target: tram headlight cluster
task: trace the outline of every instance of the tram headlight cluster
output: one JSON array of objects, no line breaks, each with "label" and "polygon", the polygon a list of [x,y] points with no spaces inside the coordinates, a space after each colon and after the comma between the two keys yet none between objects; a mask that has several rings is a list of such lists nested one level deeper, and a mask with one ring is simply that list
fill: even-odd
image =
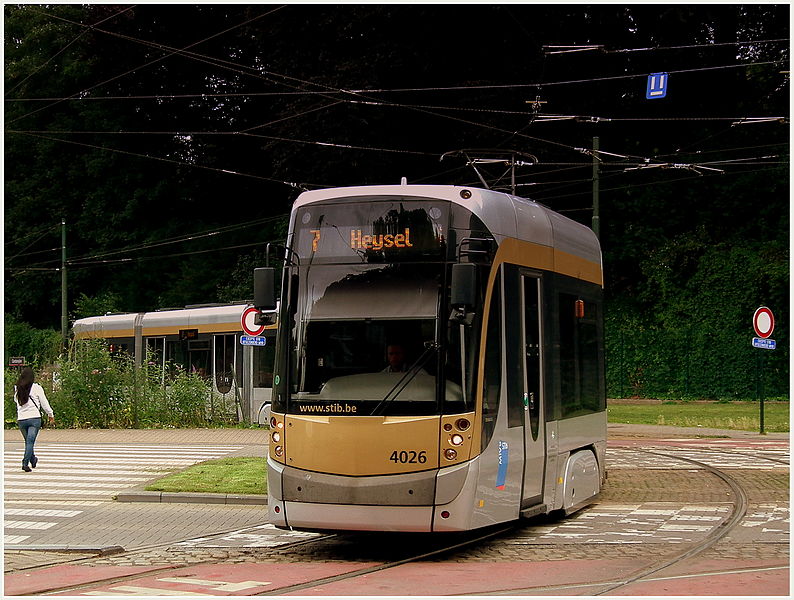
[{"label": "tram headlight cluster", "polygon": [[272,453],[275,458],[280,459],[284,457],[284,448],[283,444],[284,440],[284,423],[283,418],[279,418],[272,416],[270,420],[270,427],[271,429],[270,438]]},{"label": "tram headlight cluster", "polygon": [[443,457],[448,461],[455,461],[467,458],[469,452],[467,440],[471,441],[471,434],[468,433],[472,426],[472,422],[469,418],[459,417],[442,424],[446,446],[442,452]]}]

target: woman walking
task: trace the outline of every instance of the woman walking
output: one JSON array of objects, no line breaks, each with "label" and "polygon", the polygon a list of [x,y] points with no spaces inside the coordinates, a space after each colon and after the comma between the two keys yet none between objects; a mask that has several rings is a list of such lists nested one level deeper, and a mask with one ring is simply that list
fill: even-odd
[{"label": "woman walking", "polygon": [[32,369],[27,367],[22,370],[15,386],[14,398],[17,405],[17,423],[25,441],[25,451],[22,462],[22,470],[28,472],[37,465],[38,460],[34,453],[35,440],[42,425],[43,416],[46,412],[50,424],[54,423],[54,414],[41,385],[34,382],[35,377]]}]

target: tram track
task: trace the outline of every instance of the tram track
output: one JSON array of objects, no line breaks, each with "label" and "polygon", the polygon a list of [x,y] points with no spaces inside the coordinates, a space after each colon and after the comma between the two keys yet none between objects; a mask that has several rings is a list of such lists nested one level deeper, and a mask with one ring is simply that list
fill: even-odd
[{"label": "tram track", "polygon": [[736,480],[722,470],[703,462],[655,451],[639,450],[647,454],[680,460],[697,466],[711,473],[725,482],[734,494],[733,510],[730,516],[701,540],[684,551],[650,566],[628,578],[612,584],[592,594],[597,597],[642,580],[650,576],[700,553],[713,546],[736,527],[746,515],[749,502],[748,494]]},{"label": "tram track", "polygon": [[[580,588],[589,595],[600,596],[613,593],[636,583],[658,579],[657,574],[711,548],[737,527],[748,512],[749,496],[738,480],[721,469],[701,461],[654,449],[634,451],[687,463],[720,479],[732,491],[733,508],[729,516],[699,542],[689,545],[685,550],[664,558],[624,578],[608,582],[515,589],[493,590],[490,594],[531,593]],[[481,531],[471,532],[467,535],[456,535],[454,540],[427,537],[432,543],[439,542],[438,546],[419,552],[412,552],[408,546],[401,547],[397,544],[385,554],[396,554],[377,564],[345,573],[263,591],[251,595],[270,596],[296,592],[360,577],[394,568],[409,563],[421,561],[462,550],[522,528],[528,524],[523,522],[493,527],[485,533]],[[363,551],[364,555],[377,554],[374,550],[388,545],[389,538],[385,539],[386,544],[375,534],[330,534],[286,543],[272,548],[277,553],[288,553],[293,549],[299,549],[323,544],[336,539],[347,543],[350,548],[354,548],[364,539],[368,539],[372,547]],[[131,574],[93,582],[44,590],[36,594],[48,594],[78,591],[93,588],[128,583],[140,578],[141,574]],[[147,577],[170,573],[177,569],[216,563],[217,558],[188,563],[178,562],[145,572]],[[123,554],[130,557],[168,548],[174,548],[174,542],[134,549]],[[89,557],[71,561],[67,564],[88,564],[97,557]],[[787,464],[776,458],[756,456],[772,462]],[[23,570],[32,572],[49,565],[38,565],[33,568]],[[736,454],[720,450],[713,451],[726,454]]]},{"label": "tram track", "polygon": [[[137,573],[88,582],[81,584],[57,587],[55,586],[26,595],[46,595],[67,592],[77,592],[81,590],[133,581],[141,577],[141,573]],[[91,556],[69,561],[64,561],[41,564],[29,568],[16,570],[16,572],[37,572],[49,567],[66,564],[71,565],[94,564],[98,556]],[[161,568],[156,568],[146,571],[145,576],[154,576],[190,566],[196,566],[216,563],[216,558],[193,562],[189,564],[177,563],[165,565]],[[175,542],[166,542],[138,548],[123,552],[125,557],[134,559],[136,555],[140,556],[153,551],[174,548]],[[312,543],[323,541],[337,537],[337,534],[329,534],[314,538],[285,543],[277,547],[278,550],[286,550]],[[236,530],[232,530],[212,534],[216,537]]]},{"label": "tram track", "polygon": [[478,535],[473,538],[451,544],[447,544],[433,550],[391,561],[385,563],[339,575],[324,578],[258,593],[257,596],[267,596],[280,595],[308,589],[318,586],[353,579],[373,573],[388,570],[406,564],[438,556],[489,540],[514,530],[517,526],[513,523],[506,526],[498,527],[483,535]]}]

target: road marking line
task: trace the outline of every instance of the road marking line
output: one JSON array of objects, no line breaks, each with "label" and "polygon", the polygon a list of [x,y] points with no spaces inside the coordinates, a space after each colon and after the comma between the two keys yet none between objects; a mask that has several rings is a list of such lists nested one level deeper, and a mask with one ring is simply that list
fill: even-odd
[{"label": "road marking line", "polygon": [[82,592],[81,595],[102,596],[126,596],[130,595],[141,596],[210,596],[214,595],[197,592],[153,588],[134,586],[115,586],[109,589],[114,591],[94,591]]},{"label": "road marking line", "polygon": [[197,585],[210,588],[217,591],[232,592],[270,585],[273,582],[251,581],[235,582],[230,582],[211,580],[201,580],[186,576],[184,577],[158,578],[157,581],[172,583]]}]

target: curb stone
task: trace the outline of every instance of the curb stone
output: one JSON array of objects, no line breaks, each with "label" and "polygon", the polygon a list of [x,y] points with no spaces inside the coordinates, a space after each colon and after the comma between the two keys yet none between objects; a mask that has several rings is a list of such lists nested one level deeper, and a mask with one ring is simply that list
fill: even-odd
[{"label": "curb stone", "polygon": [[113,497],[116,502],[143,502],[166,503],[194,503],[217,504],[253,505],[267,505],[267,496],[252,494],[224,494],[185,492],[136,491],[135,491],[118,493]]}]

